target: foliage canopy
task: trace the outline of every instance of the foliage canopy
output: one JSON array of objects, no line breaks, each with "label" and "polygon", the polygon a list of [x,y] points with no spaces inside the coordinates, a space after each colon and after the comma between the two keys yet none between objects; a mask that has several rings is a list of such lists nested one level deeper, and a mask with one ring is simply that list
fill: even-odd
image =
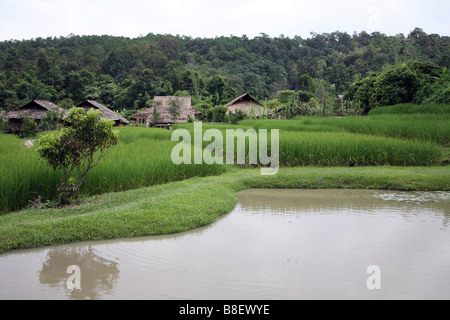
[{"label": "foliage canopy", "polygon": [[[50,100],[60,106],[69,108],[88,98],[94,99],[114,110],[137,110],[150,107],[152,97],[163,95],[171,96],[178,92],[185,92],[193,98],[194,105],[206,109],[225,104],[244,93],[248,93],[262,101],[275,98],[277,92],[286,90],[308,92],[322,101],[326,95],[344,94],[355,83],[358,88],[363,84],[360,100],[371,100],[373,92],[368,96],[362,94],[367,84],[364,79],[411,61],[425,62],[429,65],[410,65],[396,79],[417,86],[413,74],[427,75],[426,82],[430,87],[422,92],[424,100],[430,97],[435,101],[443,101],[449,94],[447,84],[434,84],[437,71],[441,73],[443,67],[450,68],[450,37],[426,33],[418,27],[407,35],[390,36],[376,32],[370,34],[364,31],[350,35],[344,32],[314,33],[307,40],[300,37],[289,38],[283,36],[272,38],[264,34],[251,39],[244,35],[238,36],[207,38],[150,34],[135,39],[107,36],[75,36],[0,42],[0,107],[9,110],[37,98]],[[375,101],[395,103],[409,99],[412,92],[403,91],[400,86],[391,86],[385,95],[376,92]],[[380,78],[376,86],[381,88],[393,82],[395,75],[391,73]],[[448,93],[433,97],[436,90]],[[393,101],[391,95],[400,95],[399,99]],[[304,101],[309,96],[301,96]]]}]

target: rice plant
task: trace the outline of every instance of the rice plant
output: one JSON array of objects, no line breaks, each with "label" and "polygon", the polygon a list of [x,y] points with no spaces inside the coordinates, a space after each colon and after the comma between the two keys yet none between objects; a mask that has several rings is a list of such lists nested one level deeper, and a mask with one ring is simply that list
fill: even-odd
[{"label": "rice plant", "polygon": [[19,209],[27,205],[29,200],[34,200],[39,196],[47,199],[57,192],[57,187],[60,180],[60,175],[54,172],[42,161],[40,161],[38,154],[34,149],[27,148],[19,138],[15,136],[0,134],[0,213],[9,211]]},{"label": "rice plant", "polygon": [[[118,145],[110,149],[108,153],[97,166],[90,171],[80,191],[84,195],[91,195],[109,192],[116,192],[175,181],[198,176],[216,175],[224,172],[224,167],[217,165],[174,165],[171,160],[171,151],[176,143],[171,141],[171,132],[163,129],[131,128],[120,128],[120,140]],[[0,214],[22,208],[28,205],[30,201],[40,196],[42,202],[55,200],[57,193],[57,188],[61,179],[61,173],[53,171],[38,155],[35,148],[28,149],[18,137],[9,135],[0,135]]]},{"label": "rice plant", "polygon": [[283,132],[280,136],[280,162],[287,166],[378,166],[382,165],[405,166],[425,166],[438,164],[440,160],[440,150],[438,146],[432,143],[422,143],[390,138],[361,135],[343,132]]},{"label": "rice plant", "polygon": [[[227,129],[241,129],[245,130],[276,129],[280,129],[280,143],[279,158],[281,166],[372,166],[376,165],[417,166],[439,165],[441,158],[441,149],[437,144],[448,145],[449,137],[448,114],[418,114],[382,115],[364,117],[332,118],[300,117],[295,120],[245,120],[236,125],[223,125],[203,124],[203,132],[209,129],[219,129],[225,137]],[[175,165],[171,158],[171,151],[177,143],[171,141],[172,131],[161,129],[135,128],[119,128],[120,133],[119,144],[111,149],[99,165],[90,171],[80,192],[85,196],[109,192],[116,192],[175,181],[197,176],[217,175],[225,172],[225,165],[208,165],[204,163],[197,165]],[[0,134],[0,214],[25,207],[40,195],[42,202],[55,200],[61,174],[52,170],[39,157],[35,148],[27,148],[18,137]],[[174,126],[185,129],[194,134],[193,123]],[[203,149],[211,143],[207,141],[202,141]],[[248,153],[250,141],[246,140],[246,149]],[[250,163],[246,154],[246,163]]]},{"label": "rice plant", "polygon": [[[450,147],[450,115],[449,106],[435,105],[415,106],[417,105],[399,105],[401,106],[386,107],[374,109],[369,116],[351,116],[344,118],[337,118],[305,117],[301,116],[287,124],[272,123],[271,126],[278,125],[286,130],[299,131],[344,131],[353,133],[398,138],[417,141],[434,142],[445,147]],[[306,129],[305,125],[310,126],[310,129]]]},{"label": "rice plant", "polygon": [[337,118],[321,119],[315,119],[315,125],[326,125],[342,129],[348,132],[362,134],[390,137],[419,141],[430,141],[435,142],[443,146],[448,146],[450,141],[450,132],[449,119],[448,115],[426,114],[421,115],[383,115],[364,117],[350,117],[342,119]]},{"label": "rice plant", "polygon": [[[240,123],[244,126],[219,126],[215,125],[203,126],[203,132],[211,128],[219,129],[225,138],[226,129],[240,129],[247,130],[253,127],[257,133],[261,129],[280,129],[279,161],[282,166],[366,166],[383,165],[406,166],[420,166],[437,165],[441,159],[441,150],[436,143],[411,141],[383,136],[374,136],[363,134],[350,133],[342,129],[332,127],[322,132],[321,127],[317,128],[313,125],[304,125],[300,121],[272,120],[251,120]],[[188,129],[193,135],[193,125],[184,125],[183,128]],[[246,145],[247,159],[248,161],[249,140],[247,138]],[[210,143],[203,141],[203,149]],[[224,139],[224,147],[226,150],[226,139]]]},{"label": "rice plant", "polygon": [[372,109],[369,114],[372,116],[387,114],[450,114],[450,105],[428,104],[421,105],[411,104],[400,104],[398,105],[381,107]]}]

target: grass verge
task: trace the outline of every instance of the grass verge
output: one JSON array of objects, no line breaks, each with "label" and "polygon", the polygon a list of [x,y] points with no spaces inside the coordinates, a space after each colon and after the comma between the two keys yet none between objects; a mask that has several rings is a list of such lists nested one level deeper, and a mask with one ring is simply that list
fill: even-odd
[{"label": "grass verge", "polygon": [[111,193],[88,198],[81,205],[59,209],[29,209],[0,216],[0,254],[12,250],[56,245],[93,240],[104,240],[177,233],[204,226],[213,222],[222,215],[230,212],[238,202],[238,191],[251,188],[283,188],[328,189],[344,188],[353,189],[375,189],[417,191],[448,191],[450,172],[448,167],[394,167],[322,168],[318,167],[282,168],[277,176],[260,176],[260,169],[239,169],[232,167],[222,176],[197,177],[183,181],[117,193]]}]

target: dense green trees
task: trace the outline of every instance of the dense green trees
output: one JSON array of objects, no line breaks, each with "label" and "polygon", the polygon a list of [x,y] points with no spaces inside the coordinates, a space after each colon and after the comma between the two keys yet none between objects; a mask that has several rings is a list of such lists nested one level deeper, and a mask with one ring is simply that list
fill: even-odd
[{"label": "dense green trees", "polygon": [[345,96],[346,100],[359,101],[364,107],[366,112],[373,108],[388,105],[393,105],[405,103],[450,103],[450,79],[446,66],[442,70],[437,64],[415,61],[410,61],[377,74],[372,75],[361,80],[352,85]]},{"label": "dense green trees", "polygon": [[[344,32],[313,34],[308,39],[281,37],[271,38],[266,33],[251,39],[245,36],[218,37],[211,39],[152,34],[135,39],[107,36],[79,36],[71,35],[67,37],[0,42],[0,108],[8,110],[37,98],[48,99],[67,109],[85,98],[95,99],[116,110],[138,110],[151,105],[154,95],[174,95],[179,91],[192,96],[195,105],[205,109],[224,104],[246,91],[262,101],[277,98],[277,92],[290,90],[300,95],[297,100],[307,102],[313,95],[321,101],[348,92],[347,96],[360,101],[369,107],[389,103],[396,103],[412,99],[416,101],[448,101],[448,79],[443,76],[442,67],[450,67],[450,37],[428,34],[417,28],[408,35],[388,36],[377,32],[370,34],[363,32],[350,35]],[[419,61],[427,64],[413,64],[408,61]]]}]

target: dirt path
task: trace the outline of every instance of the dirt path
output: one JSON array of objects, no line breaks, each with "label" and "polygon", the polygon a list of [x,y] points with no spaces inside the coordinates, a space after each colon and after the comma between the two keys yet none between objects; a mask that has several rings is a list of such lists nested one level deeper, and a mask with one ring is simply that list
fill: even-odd
[{"label": "dirt path", "polygon": [[25,146],[28,146],[26,147],[30,148],[34,145],[35,141],[36,140],[27,140],[24,142]]}]

